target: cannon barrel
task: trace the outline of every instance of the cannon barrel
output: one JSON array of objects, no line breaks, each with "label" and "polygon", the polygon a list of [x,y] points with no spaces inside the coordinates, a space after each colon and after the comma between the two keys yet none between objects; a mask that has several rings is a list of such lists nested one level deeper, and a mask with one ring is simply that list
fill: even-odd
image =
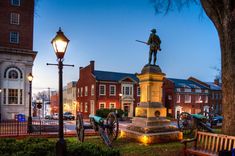
[{"label": "cannon barrel", "polygon": [[103,118],[95,115],[89,115],[89,118],[93,118],[96,123],[102,123],[104,121]]}]

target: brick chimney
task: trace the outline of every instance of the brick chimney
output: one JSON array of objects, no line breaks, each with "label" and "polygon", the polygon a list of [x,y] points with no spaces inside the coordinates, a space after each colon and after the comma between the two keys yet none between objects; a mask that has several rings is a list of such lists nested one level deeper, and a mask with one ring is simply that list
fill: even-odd
[{"label": "brick chimney", "polygon": [[219,85],[219,79],[214,79],[214,84]]},{"label": "brick chimney", "polygon": [[90,62],[91,73],[95,72],[94,71],[95,62],[96,61],[92,60]]}]

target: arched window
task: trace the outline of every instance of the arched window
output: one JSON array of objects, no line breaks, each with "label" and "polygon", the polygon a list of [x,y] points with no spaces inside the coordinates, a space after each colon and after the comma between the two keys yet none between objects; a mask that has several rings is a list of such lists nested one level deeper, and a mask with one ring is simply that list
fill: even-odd
[{"label": "arched window", "polygon": [[9,70],[8,77],[10,79],[18,79],[19,75],[18,77],[18,72],[15,70],[11,70],[10,72]]}]

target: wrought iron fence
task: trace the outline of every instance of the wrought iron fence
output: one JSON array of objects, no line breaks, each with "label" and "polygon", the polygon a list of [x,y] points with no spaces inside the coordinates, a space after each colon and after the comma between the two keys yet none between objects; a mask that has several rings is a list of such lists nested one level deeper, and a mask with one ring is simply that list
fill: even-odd
[{"label": "wrought iron fence", "polygon": [[[26,121],[22,122],[15,120],[9,120],[1,121],[0,126],[0,136],[11,136],[30,135],[54,135],[58,134],[59,127],[58,122],[58,120],[44,120],[38,119],[40,120],[33,120],[32,123],[32,133],[28,133],[28,122]],[[74,124],[67,125],[69,124],[64,124],[64,134],[75,134]],[[70,130],[69,128],[70,126]]]}]

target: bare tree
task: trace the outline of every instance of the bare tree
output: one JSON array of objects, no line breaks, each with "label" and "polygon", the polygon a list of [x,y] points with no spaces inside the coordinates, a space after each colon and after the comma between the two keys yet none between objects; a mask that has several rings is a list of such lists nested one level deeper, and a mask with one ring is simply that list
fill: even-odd
[{"label": "bare tree", "polygon": [[197,0],[199,1],[193,0],[151,0],[151,3],[153,3],[157,13],[165,12],[166,13],[172,10],[179,9],[186,5],[188,5],[193,2],[201,5],[206,14],[213,23],[218,33],[219,38],[220,42],[221,52],[222,77],[222,91],[223,95],[222,106],[222,112],[224,119],[222,129],[222,133],[229,135],[235,135],[235,0]]}]

